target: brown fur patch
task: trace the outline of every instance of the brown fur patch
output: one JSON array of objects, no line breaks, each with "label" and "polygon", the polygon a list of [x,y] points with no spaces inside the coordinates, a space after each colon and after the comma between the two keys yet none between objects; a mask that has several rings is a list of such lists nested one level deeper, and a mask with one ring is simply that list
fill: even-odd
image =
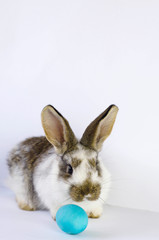
[{"label": "brown fur patch", "polygon": [[37,137],[29,138],[23,141],[19,147],[19,149],[15,150],[12,151],[8,160],[8,166],[11,171],[12,166],[21,162],[21,163],[25,161],[25,168],[29,170],[33,170],[37,164],[41,161],[40,157],[48,150],[52,148],[54,148],[53,147],[44,136],[40,137]]},{"label": "brown fur patch", "polygon": [[99,215],[94,215],[91,211],[88,215],[89,218],[99,218],[101,216]]},{"label": "brown fur patch", "polygon": [[96,169],[98,173],[98,176],[101,177],[102,176],[102,172],[99,161],[94,159],[93,157],[92,159],[88,159],[88,162],[92,169]]},{"label": "brown fur patch", "polygon": [[78,141],[76,144],[71,146],[70,148],[66,150],[65,154],[75,151],[79,149],[78,146]]},{"label": "brown fur patch", "polygon": [[[45,153],[45,152],[53,147],[50,143],[46,138],[47,137],[32,137],[34,138],[29,138],[22,142],[23,146],[25,146],[29,148],[29,150],[28,151],[22,150],[22,152],[21,154],[26,158],[27,168],[30,169],[30,170],[35,168],[38,163],[39,163],[40,159],[39,159],[41,155]],[[14,162],[14,159],[13,160]]]},{"label": "brown fur patch", "polygon": [[71,188],[70,193],[70,195],[73,200],[78,202],[83,201],[84,195],[80,187],[78,187],[73,185]]},{"label": "brown fur patch", "polygon": [[92,159],[88,159],[89,165],[93,168],[97,167],[96,166],[96,161],[93,157]]},{"label": "brown fur patch", "polygon": [[18,201],[16,198],[16,201],[20,209],[28,211],[35,211],[36,209],[32,207],[31,208],[28,204]]},{"label": "brown fur patch", "polygon": [[98,173],[98,176],[101,177],[102,177],[102,169],[101,169],[99,161],[97,159],[96,165],[96,169]]},{"label": "brown fur patch", "polygon": [[[88,179],[81,185],[73,185],[70,189],[70,195],[73,200],[78,202],[83,200],[86,195],[86,198],[91,201],[96,200],[97,200],[99,196],[101,191],[101,187],[99,183],[94,184]],[[91,195],[89,196],[87,198],[87,195]]]},{"label": "brown fur patch", "polygon": [[77,168],[81,163],[83,161],[77,158],[72,158],[72,164],[71,164],[73,168]]}]

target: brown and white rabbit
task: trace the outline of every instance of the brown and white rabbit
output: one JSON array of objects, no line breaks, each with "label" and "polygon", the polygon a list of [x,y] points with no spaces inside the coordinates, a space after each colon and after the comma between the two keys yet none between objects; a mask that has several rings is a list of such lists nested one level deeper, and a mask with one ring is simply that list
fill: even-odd
[{"label": "brown and white rabbit", "polygon": [[42,111],[41,115],[42,123],[46,137],[35,137],[27,139],[16,146],[11,152],[8,158],[9,175],[9,184],[11,188],[15,193],[18,206],[22,209],[26,210],[49,209],[54,220],[59,207],[70,203],[80,205],[87,213],[89,218],[97,218],[101,215],[104,203],[106,199],[111,182],[111,178],[110,174],[103,164],[103,163],[98,154],[105,139],[110,135],[117,115],[118,109],[115,105],[111,105],[90,124],[85,131],[80,141],[77,140],[67,121],[55,108],[48,104]]}]

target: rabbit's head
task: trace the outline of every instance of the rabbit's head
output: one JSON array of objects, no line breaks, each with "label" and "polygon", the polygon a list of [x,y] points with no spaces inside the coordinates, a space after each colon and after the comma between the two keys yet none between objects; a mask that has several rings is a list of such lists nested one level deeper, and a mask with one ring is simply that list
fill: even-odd
[{"label": "rabbit's head", "polygon": [[111,132],[117,115],[118,109],[114,104],[110,106],[92,122],[86,129],[80,141],[77,140],[73,132],[70,127],[68,122],[56,109],[50,105],[47,105],[43,110],[41,115],[42,117],[42,123],[45,133],[46,137],[50,143],[54,146],[56,152],[59,157],[59,171],[57,174],[60,180],[69,186],[68,191],[70,197],[73,201],[80,202],[84,200],[91,201],[97,200],[101,194],[103,181],[107,178],[105,169],[98,156],[100,150],[105,139],[109,136]]}]

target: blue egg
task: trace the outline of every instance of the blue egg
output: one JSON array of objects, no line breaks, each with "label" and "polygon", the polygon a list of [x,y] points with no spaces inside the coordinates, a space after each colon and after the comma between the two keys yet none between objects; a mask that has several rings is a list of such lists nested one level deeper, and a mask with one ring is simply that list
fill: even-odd
[{"label": "blue egg", "polygon": [[69,234],[77,234],[85,230],[88,224],[88,217],[85,211],[80,207],[76,205],[72,204],[67,204],[69,205],[65,205],[58,209],[57,213],[56,214],[56,221],[59,227],[65,232]]}]

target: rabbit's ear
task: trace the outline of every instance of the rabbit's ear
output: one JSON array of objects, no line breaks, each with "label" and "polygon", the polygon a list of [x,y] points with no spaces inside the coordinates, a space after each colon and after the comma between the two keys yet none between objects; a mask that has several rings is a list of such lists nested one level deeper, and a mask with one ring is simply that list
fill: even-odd
[{"label": "rabbit's ear", "polygon": [[101,151],[100,150],[104,141],[110,134],[112,130],[116,117],[118,111],[118,107],[114,105],[111,105],[92,122],[90,124],[86,129],[81,139],[80,143],[85,146],[89,148],[93,149],[97,151]]},{"label": "rabbit's ear", "polygon": [[75,136],[69,125],[68,121],[52,106],[51,105],[47,105],[42,111],[41,115],[42,125],[45,132],[46,137],[50,143],[54,146],[56,151],[58,154],[62,154],[67,151],[71,149],[72,147],[76,145],[77,141]]}]

